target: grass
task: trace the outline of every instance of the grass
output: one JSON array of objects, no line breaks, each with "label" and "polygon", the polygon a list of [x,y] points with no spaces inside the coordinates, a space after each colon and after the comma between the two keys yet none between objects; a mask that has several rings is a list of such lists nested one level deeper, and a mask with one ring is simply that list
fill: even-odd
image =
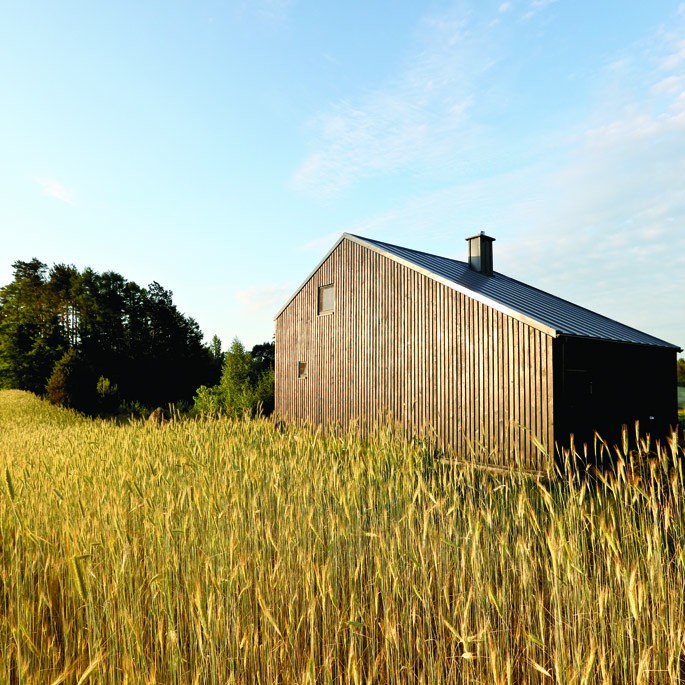
[{"label": "grass", "polygon": [[0,392],[0,682],[38,683],[676,683],[685,678],[685,508],[682,454],[674,442],[654,454],[623,455],[613,478],[545,480],[429,461],[424,451],[383,431],[363,442],[352,434],[334,437],[292,428],[278,431],[267,421],[211,420],[155,426],[90,421],[52,407],[23,392]]}]

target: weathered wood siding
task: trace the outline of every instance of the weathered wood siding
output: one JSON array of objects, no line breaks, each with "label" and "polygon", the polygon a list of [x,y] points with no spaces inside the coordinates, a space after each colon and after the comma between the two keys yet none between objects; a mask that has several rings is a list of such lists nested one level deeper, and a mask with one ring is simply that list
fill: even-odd
[{"label": "weathered wood siding", "polygon": [[[474,447],[479,457],[494,463],[511,464],[517,453],[524,468],[539,469],[546,466],[532,439],[532,435],[553,454],[553,373],[551,336],[454,290],[417,271],[350,240],[343,240],[276,319],[276,412],[285,418],[317,424],[360,422],[363,428],[387,417],[400,423],[408,435],[434,437],[440,446],[467,456]],[[335,309],[333,314],[317,316],[318,287],[331,283],[335,284]],[[298,361],[307,362],[307,378],[298,378]]]}]

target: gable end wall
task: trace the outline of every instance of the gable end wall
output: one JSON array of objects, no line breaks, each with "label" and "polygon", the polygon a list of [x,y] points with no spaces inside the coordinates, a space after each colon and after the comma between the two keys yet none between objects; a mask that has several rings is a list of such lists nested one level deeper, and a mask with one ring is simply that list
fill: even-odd
[{"label": "gable end wall", "polygon": [[[276,319],[276,413],[288,419],[316,424],[347,424],[355,419],[364,428],[389,417],[399,423],[407,435],[435,437],[439,445],[464,457],[470,453],[471,445],[476,445],[479,459],[508,466],[517,452],[525,469],[540,469],[546,467],[530,436],[534,435],[545,447],[553,444],[553,390],[552,337],[364,246],[343,239]],[[317,316],[318,286],[330,283],[335,284],[335,313]],[[298,361],[307,362],[307,379],[297,378]]]}]

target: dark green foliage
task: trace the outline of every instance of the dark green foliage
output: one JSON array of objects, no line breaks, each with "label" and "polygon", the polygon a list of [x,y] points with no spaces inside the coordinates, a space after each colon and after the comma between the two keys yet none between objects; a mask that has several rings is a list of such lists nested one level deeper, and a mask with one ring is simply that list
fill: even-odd
[{"label": "dark green foliage", "polygon": [[[72,366],[55,367],[70,349],[93,373],[89,389],[94,404],[100,411],[109,412],[114,402],[138,402],[148,406],[163,405],[191,398],[198,385],[217,383],[221,375],[220,342],[211,349],[204,345],[198,323],[178,311],[172,300],[172,293],[155,282],[143,288],[114,272],[96,273],[91,268],[79,272],[75,267],[59,264],[49,270],[45,264],[35,259],[30,262],[15,262],[13,282],[0,289],[0,386],[29,390],[41,394],[55,371],[59,371],[52,383],[53,398],[65,392],[62,375]],[[108,381],[110,386],[98,385],[98,376]]]},{"label": "dark green foliage", "polygon": [[685,358],[681,358],[677,360],[677,384],[681,386],[685,386]]},{"label": "dark green foliage", "polygon": [[96,408],[96,386],[93,373],[87,361],[78,354],[74,348],[70,348],[55,365],[54,369],[47,383],[46,390],[47,397],[51,402],[68,408],[72,408],[85,413],[93,413]]},{"label": "dark green foliage", "polygon": [[195,411],[201,414],[211,414],[224,413],[235,416],[265,414],[272,413],[274,406],[274,391],[273,342],[255,346],[250,353],[236,337],[225,355],[220,383],[213,387],[200,386],[197,391],[195,399]]},{"label": "dark green foliage", "polygon": [[267,342],[265,343],[256,345],[252,348],[251,353],[252,359],[256,368],[260,374],[274,368],[275,366],[275,342]]},{"label": "dark green foliage", "polygon": [[67,342],[62,331],[52,292],[47,286],[47,266],[35,258],[30,262],[15,262],[13,266],[15,275],[14,281],[0,290],[0,387],[26,389],[40,394],[44,391],[46,382],[55,364],[67,348]]},{"label": "dark green foliage", "polygon": [[264,415],[267,416],[273,413],[275,405],[275,372],[273,367],[259,374],[255,387],[255,394],[259,411]]}]

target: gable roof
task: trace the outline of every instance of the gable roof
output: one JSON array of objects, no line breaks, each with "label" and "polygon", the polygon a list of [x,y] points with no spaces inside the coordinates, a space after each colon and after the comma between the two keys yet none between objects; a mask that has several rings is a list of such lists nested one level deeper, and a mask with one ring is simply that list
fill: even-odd
[{"label": "gable roof", "polygon": [[276,319],[333,251],[346,239],[359,244],[422,273],[456,290],[555,337],[564,335],[617,342],[663,347],[679,351],[679,347],[531,286],[496,272],[488,276],[472,269],[467,263],[363,237],[345,233],[277,314]]}]

